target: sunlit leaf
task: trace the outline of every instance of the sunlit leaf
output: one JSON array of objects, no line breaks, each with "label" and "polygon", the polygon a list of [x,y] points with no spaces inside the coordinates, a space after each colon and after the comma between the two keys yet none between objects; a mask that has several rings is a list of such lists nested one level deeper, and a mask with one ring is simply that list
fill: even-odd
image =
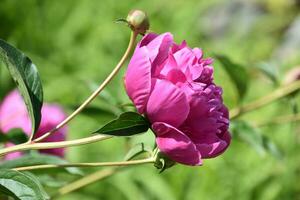
[{"label": "sunlit leaf", "polygon": [[5,194],[12,197],[17,200],[32,200],[30,199],[39,200],[44,200],[49,199],[49,197],[45,192],[42,187],[37,180],[30,175],[13,170],[6,169],[2,169],[0,172],[0,189],[1,193]]}]

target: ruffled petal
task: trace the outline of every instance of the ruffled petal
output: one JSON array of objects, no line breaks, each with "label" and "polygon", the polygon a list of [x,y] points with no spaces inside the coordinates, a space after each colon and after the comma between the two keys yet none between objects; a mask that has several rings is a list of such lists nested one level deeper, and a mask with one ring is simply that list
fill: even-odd
[{"label": "ruffled petal", "polygon": [[166,80],[154,79],[153,91],[152,91],[148,101],[147,108],[147,116],[152,123],[157,122],[164,122],[176,127],[180,126],[186,119],[190,109],[187,100],[185,93],[180,90],[177,86]]},{"label": "ruffled petal", "polygon": [[203,140],[201,141],[197,141],[200,142],[196,144],[197,149],[199,150],[203,158],[212,158],[217,156],[221,154],[226,150],[230,143],[231,139],[229,132],[225,132],[222,136],[223,137],[219,137],[215,135],[206,135],[206,137],[201,139]]},{"label": "ruffled petal", "polygon": [[170,125],[162,122],[157,122],[152,125],[152,127],[157,136],[156,141],[158,148],[170,158],[175,161],[182,164],[189,165],[201,165],[202,163],[201,159],[201,155],[192,141],[183,133],[181,131]]},{"label": "ruffled petal", "polygon": [[131,99],[134,103],[139,113],[143,113],[146,106],[149,95],[151,88],[151,63],[148,54],[149,53],[146,47],[143,47],[139,49],[136,49],[134,54],[129,64],[125,77],[125,85],[127,93]]}]

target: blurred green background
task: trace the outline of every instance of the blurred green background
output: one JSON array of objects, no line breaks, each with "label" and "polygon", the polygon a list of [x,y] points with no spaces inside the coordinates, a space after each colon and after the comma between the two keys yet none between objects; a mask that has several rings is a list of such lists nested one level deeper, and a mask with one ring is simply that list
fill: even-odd
[{"label": "blurred green background", "polygon": [[[218,54],[226,55],[231,61],[244,67],[249,75],[249,88],[243,101],[238,96],[234,84],[219,61],[215,62],[215,81],[224,88],[224,103],[232,108],[270,93],[280,85],[287,71],[300,65],[300,0],[192,0],[186,1],[154,0],[150,1],[132,0],[63,0],[0,0],[0,36],[26,53],[38,67],[43,82],[45,102],[55,102],[61,104],[69,113],[77,107],[110,72],[122,55],[128,42],[130,31],[125,26],[114,23],[115,19],[126,17],[130,9],[137,8],[144,10],[148,13],[151,24],[151,30],[158,33],[171,32],[178,43],[184,40],[192,47],[201,47],[207,56]],[[205,161],[203,167],[192,167],[177,165],[160,174],[153,166],[141,166],[128,169],[100,182],[95,183],[72,193],[58,198],[62,200],[80,199],[89,200],[103,199],[154,200],[190,200],[235,199],[239,200],[258,199],[264,200],[287,199],[295,200],[300,199],[300,135],[299,122],[270,124],[261,127],[249,128],[234,126],[232,144],[225,154],[217,158]],[[87,136],[106,122],[112,119],[124,109],[121,105],[130,102],[123,87],[124,68],[118,76],[91,106],[70,124],[68,139],[73,139]],[[130,139],[116,138],[107,141],[68,149],[67,160],[74,162],[93,162],[122,160],[130,145],[141,141],[152,144],[154,139],[151,133]],[[239,121],[254,125],[279,116],[296,113],[299,98],[293,96],[276,102],[243,116]],[[1,66],[0,85],[0,99],[15,86],[5,68]],[[87,174],[100,169],[84,169]],[[260,142],[267,138],[268,143]],[[76,180],[78,176],[69,179]]]}]

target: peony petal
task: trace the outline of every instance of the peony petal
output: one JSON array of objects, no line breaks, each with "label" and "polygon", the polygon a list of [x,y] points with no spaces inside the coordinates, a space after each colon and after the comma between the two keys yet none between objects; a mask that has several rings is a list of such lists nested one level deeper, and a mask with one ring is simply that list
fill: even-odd
[{"label": "peony petal", "polygon": [[176,52],[174,55],[175,58],[179,67],[180,67],[182,71],[186,71],[187,67],[194,63],[196,61],[196,57],[194,53],[189,47],[186,47]]},{"label": "peony petal", "polygon": [[161,64],[165,61],[168,56],[169,51],[171,46],[173,42],[173,37],[171,33],[164,33],[154,38],[151,42],[146,45],[147,48],[149,53],[148,54],[149,57],[153,66],[157,66]]},{"label": "peony petal", "polygon": [[149,97],[149,95],[151,88],[151,64],[148,55],[148,51],[146,47],[143,47],[139,49],[136,49],[134,54],[129,64],[125,77],[125,85],[127,93],[131,99],[134,103],[139,113],[143,113]]},{"label": "peony petal", "polygon": [[0,107],[0,130],[5,133],[9,132],[12,129],[18,128],[22,129],[25,133],[29,135],[31,131],[31,124],[30,119],[27,113],[26,107],[21,96],[16,89],[15,91],[10,92],[4,99]]},{"label": "peony petal", "polygon": [[201,143],[198,143],[196,144],[197,148],[200,152],[203,158],[212,158],[217,156],[221,154],[226,150],[230,143],[231,139],[231,137],[229,133],[227,132],[225,132],[222,137],[219,137],[211,135],[206,137]]},{"label": "peony petal", "polygon": [[176,127],[180,126],[184,121],[186,119],[189,112],[189,105],[187,101],[186,95],[176,86],[170,82],[166,80],[154,79],[154,87],[152,92],[149,98],[147,106],[147,116],[152,123],[157,122],[164,122]]},{"label": "peony petal", "polygon": [[179,45],[175,43],[173,43],[172,48],[172,53],[174,53],[188,46],[187,45],[187,44],[185,40],[184,39],[180,45]]},{"label": "peony petal", "polygon": [[164,153],[171,159],[179,163],[187,165],[201,165],[202,163],[201,159],[201,155],[192,141],[183,133],[179,130],[168,124],[161,122],[157,122],[152,125],[152,127],[154,131],[157,135],[156,142],[158,146],[159,149]]},{"label": "peony petal", "polygon": [[[0,130],[5,133],[10,131],[12,129],[17,128],[21,128],[25,133],[29,135],[31,130],[30,128],[31,126],[30,119],[27,113],[26,107],[21,96],[16,89],[8,95],[4,100],[0,108]],[[65,115],[61,107],[57,105],[45,103],[42,108],[42,114],[41,123],[39,128],[34,138],[36,138],[42,135],[50,130],[63,120],[65,119]],[[65,140],[66,135],[67,131],[67,127],[62,127],[61,129],[44,140],[44,142],[61,141]],[[40,152],[45,153],[52,154],[63,157],[64,155],[64,151],[63,147],[58,149],[40,150]],[[13,159],[18,157],[22,155],[21,153],[15,153],[13,154],[9,154],[8,157],[4,157],[7,159]],[[5,145],[13,146],[14,144],[9,143]]]}]

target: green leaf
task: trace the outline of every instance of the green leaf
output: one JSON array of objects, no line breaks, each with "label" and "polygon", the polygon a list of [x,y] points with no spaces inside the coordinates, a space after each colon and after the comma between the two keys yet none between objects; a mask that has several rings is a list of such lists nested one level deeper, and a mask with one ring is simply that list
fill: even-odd
[{"label": "green leaf", "polygon": [[28,139],[27,135],[20,129],[13,129],[11,130],[7,133],[3,134],[5,133],[0,133],[0,142],[4,143],[9,142],[11,142],[15,144],[20,144],[26,142]]},{"label": "green leaf", "polygon": [[[1,163],[0,168],[1,170],[4,169],[18,168],[19,167],[36,165],[49,164],[67,164],[68,162],[59,157],[50,155],[42,154],[28,154],[30,155],[25,155],[19,158],[12,160],[5,161]],[[59,172],[60,171],[66,172],[70,174],[77,175],[82,175],[82,172],[77,168],[73,167],[69,167],[67,168],[55,169],[55,173]],[[49,170],[41,170],[42,172],[46,172],[47,173],[51,171]],[[39,170],[35,170],[36,173]]]},{"label": "green leaf", "polygon": [[37,180],[27,174],[23,173],[13,170],[6,169],[2,169],[0,172],[0,190],[1,192],[18,200],[44,200],[49,199],[49,197],[45,192],[42,187],[38,182]]},{"label": "green leaf", "polygon": [[278,67],[276,67],[275,63],[262,62],[257,65],[254,66],[258,69],[267,77],[275,84],[279,84],[279,78],[278,78],[279,76]]},{"label": "green leaf", "polygon": [[145,132],[147,131],[149,127],[149,123],[148,122],[144,117],[137,113],[133,112],[126,112],[121,114],[118,118],[110,122],[94,133],[97,133],[110,135],[119,136],[129,136]]},{"label": "green leaf", "polygon": [[282,158],[282,154],[278,147],[267,137],[262,134],[259,129],[254,127],[248,123],[244,121],[235,121],[231,122],[231,132],[233,133],[233,137],[238,139],[247,143],[259,153],[259,154],[264,155],[268,152],[269,153],[280,160]]},{"label": "green leaf", "polygon": [[43,93],[41,81],[36,67],[28,57],[23,53],[3,40],[0,39],[0,57],[5,63],[12,77],[16,83],[19,90],[24,99],[29,114],[32,122],[32,133],[31,138],[37,130],[39,126],[41,118],[41,111],[43,100]]},{"label": "green leaf", "polygon": [[236,88],[239,95],[240,99],[243,99],[247,91],[249,79],[249,76],[247,70],[242,66],[233,62],[227,57],[223,55],[215,55],[215,56],[220,62],[235,85]]}]

